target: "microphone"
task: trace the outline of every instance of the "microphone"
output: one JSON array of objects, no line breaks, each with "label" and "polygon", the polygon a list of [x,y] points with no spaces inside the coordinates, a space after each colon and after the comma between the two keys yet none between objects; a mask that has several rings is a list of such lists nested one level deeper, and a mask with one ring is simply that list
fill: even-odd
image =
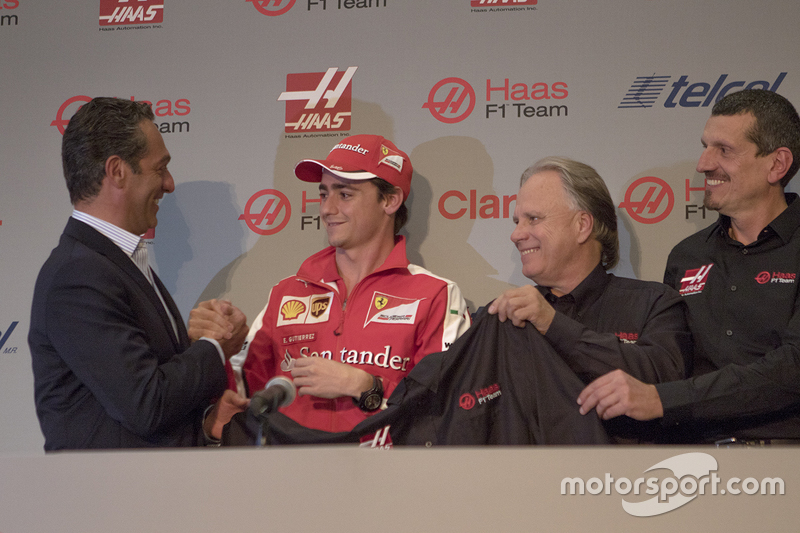
[{"label": "microphone", "polygon": [[292,381],[283,376],[279,376],[271,379],[262,390],[253,395],[250,401],[250,410],[258,418],[276,411],[280,407],[284,407],[290,405],[294,400],[296,396],[296,388]]}]

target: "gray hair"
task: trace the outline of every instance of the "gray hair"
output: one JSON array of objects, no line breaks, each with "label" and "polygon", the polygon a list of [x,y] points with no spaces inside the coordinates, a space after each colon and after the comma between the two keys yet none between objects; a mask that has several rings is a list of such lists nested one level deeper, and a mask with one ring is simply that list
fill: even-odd
[{"label": "gray hair", "polygon": [[595,169],[585,164],[563,157],[552,157],[542,158],[524,172],[521,177],[520,186],[524,184],[530,176],[550,169],[558,173],[572,209],[588,212],[594,219],[592,235],[601,245],[601,262],[605,271],[613,268],[619,260],[619,244],[615,206],[606,185]]}]

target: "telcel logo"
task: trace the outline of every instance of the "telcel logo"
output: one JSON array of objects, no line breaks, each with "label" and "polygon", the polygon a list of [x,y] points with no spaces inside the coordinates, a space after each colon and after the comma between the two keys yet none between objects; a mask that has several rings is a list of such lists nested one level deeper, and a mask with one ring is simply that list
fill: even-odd
[{"label": "telcel logo", "polygon": [[[775,93],[788,73],[781,71],[773,81],[760,80],[751,82],[741,81],[729,81],[729,74],[722,74],[713,82],[690,82],[688,75],[683,75],[671,85],[671,89],[664,102],[663,107],[667,108],[682,107],[707,107],[723,97],[729,92],[742,89],[765,89]],[[672,76],[654,75],[637,77],[620,103],[617,108],[652,108],[656,101],[668,84]]]}]

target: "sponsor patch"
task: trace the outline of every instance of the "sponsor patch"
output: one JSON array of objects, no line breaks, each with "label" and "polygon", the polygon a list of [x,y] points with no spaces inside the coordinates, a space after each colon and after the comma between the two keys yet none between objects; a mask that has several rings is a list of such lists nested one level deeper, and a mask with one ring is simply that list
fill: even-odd
[{"label": "sponsor patch", "polygon": [[294,368],[294,364],[295,360],[287,349],[285,352],[283,361],[281,362],[280,367],[283,372],[290,372]]},{"label": "sponsor patch", "polygon": [[465,410],[470,410],[477,405],[487,404],[489,402],[501,396],[502,394],[499,384],[495,382],[495,384],[477,390],[472,393],[466,392],[459,397],[459,406]]},{"label": "sponsor patch", "polygon": [[[298,324],[310,324],[327,322],[330,317],[330,308],[333,298],[333,292],[307,296],[284,296],[280,304],[276,327]],[[285,344],[291,344],[292,342],[285,342]]]},{"label": "sponsor patch", "polygon": [[756,282],[763,285],[769,283],[792,284],[795,282],[796,277],[796,273],[773,272],[763,271],[754,278]]},{"label": "sponsor patch", "polygon": [[615,334],[621,342],[628,344],[636,344],[638,337],[638,333],[615,332]]},{"label": "sponsor patch", "polygon": [[301,334],[286,336],[282,337],[282,345],[290,345],[303,342],[314,342],[316,338],[316,334],[317,333],[313,332]]},{"label": "sponsor patch", "polygon": [[391,436],[389,432],[390,426],[388,425],[371,435],[361,437],[359,447],[384,450],[388,450],[393,448]]},{"label": "sponsor patch", "polygon": [[403,157],[398,153],[384,145],[381,145],[381,155],[382,157],[379,164],[385,164],[393,168],[398,172],[401,172],[403,167]]},{"label": "sponsor patch", "polygon": [[679,292],[683,296],[698,294],[702,292],[707,281],[708,275],[710,270],[713,266],[713,264],[707,264],[709,265],[704,265],[697,269],[687,270],[684,276],[681,280],[681,287]]},{"label": "sponsor patch", "polygon": [[420,300],[397,297],[375,291],[373,295],[373,299],[364,324],[364,328],[371,322],[387,324],[414,324]]}]

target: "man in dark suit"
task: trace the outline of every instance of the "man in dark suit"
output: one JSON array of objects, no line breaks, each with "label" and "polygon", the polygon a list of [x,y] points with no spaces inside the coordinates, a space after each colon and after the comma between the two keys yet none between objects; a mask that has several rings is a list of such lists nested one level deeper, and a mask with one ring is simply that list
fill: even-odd
[{"label": "man in dark suit", "polygon": [[[140,236],[156,225],[159,199],[176,188],[167,166],[171,157],[153,120],[155,116],[147,103],[110,98],[96,98],[82,107],[71,119],[63,137],[62,158],[64,173],[74,210],[57,246],[40,271],[34,294],[29,338],[34,376],[36,408],[47,450],[201,445],[205,442],[202,427],[203,411],[226,390],[225,359],[238,352],[247,330],[243,313],[226,302],[212,302],[232,323],[228,331],[217,338],[206,337],[191,343],[177,307],[147,262],[146,247]],[[192,338],[198,338],[206,332],[192,332]]]}]

